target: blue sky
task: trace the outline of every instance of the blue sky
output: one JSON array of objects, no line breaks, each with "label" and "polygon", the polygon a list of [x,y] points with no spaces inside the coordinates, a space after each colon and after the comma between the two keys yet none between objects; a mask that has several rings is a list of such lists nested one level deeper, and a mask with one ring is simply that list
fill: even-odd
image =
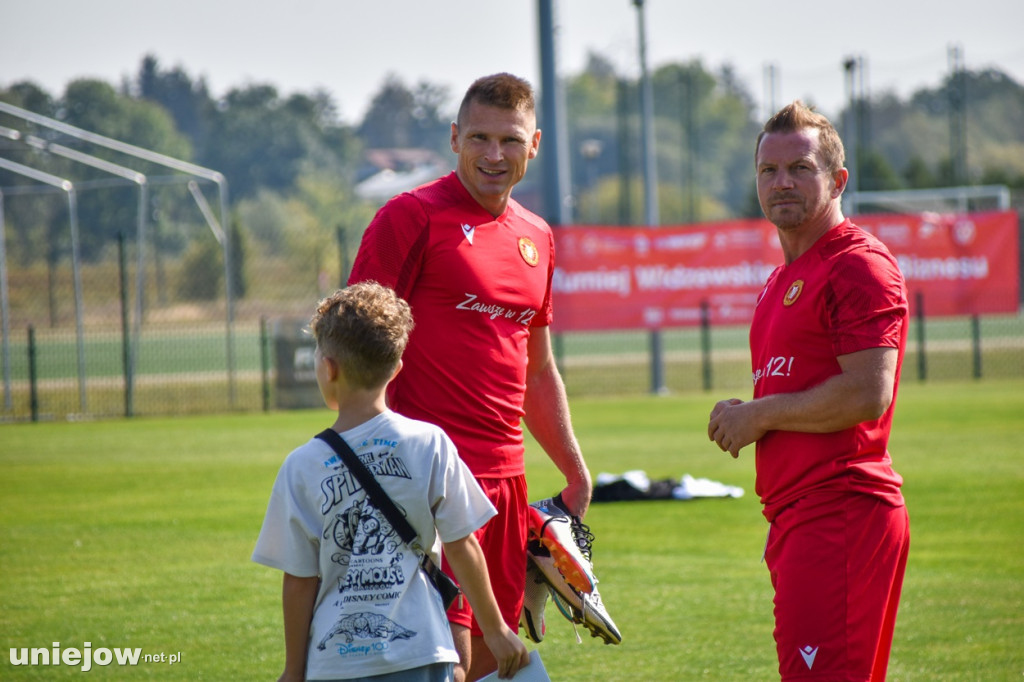
[{"label": "blue sky", "polygon": [[[116,83],[134,75],[144,54],[154,54],[165,69],[179,65],[194,77],[204,77],[215,96],[247,83],[271,83],[284,94],[321,88],[333,94],[345,121],[356,122],[389,72],[411,85],[423,79],[451,87],[453,102],[477,75],[509,70],[540,84],[536,0],[368,0],[299,0],[288,4],[231,0],[89,0],[0,0],[0,88],[29,78],[56,95],[75,77],[97,77]],[[948,48],[955,44],[962,49],[967,69],[997,66],[1024,84],[1024,1],[1009,0],[860,0],[854,3],[770,2],[731,0],[697,3],[680,0],[645,0],[649,66],[698,58],[711,70],[729,63],[764,110],[770,98],[765,88],[767,65],[774,65],[776,77],[775,101],[780,104],[799,97],[816,103],[825,114],[835,114],[845,98],[844,58],[862,57],[868,92],[894,91],[903,96],[922,86],[936,87],[948,72]],[[591,50],[605,56],[625,75],[638,74],[638,19],[633,0],[554,0],[558,33],[557,53],[560,73],[578,73]]]}]

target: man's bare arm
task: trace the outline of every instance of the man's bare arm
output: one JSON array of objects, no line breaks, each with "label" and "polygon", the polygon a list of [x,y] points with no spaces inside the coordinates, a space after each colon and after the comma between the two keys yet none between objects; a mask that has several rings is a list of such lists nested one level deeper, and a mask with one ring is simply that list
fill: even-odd
[{"label": "man's bare arm", "polygon": [[559,373],[551,347],[550,334],[548,327],[536,327],[531,330],[528,346],[528,360],[524,409],[526,426],[566,479],[567,485],[561,496],[572,512],[579,517],[584,516],[589,506],[592,490],[592,481],[572,427],[568,402],[563,381]]},{"label": "man's bare arm", "polygon": [[709,439],[715,441],[721,449],[737,457],[740,449],[756,441],[769,431],[778,430],[814,433],[825,433],[839,431],[863,422],[877,419],[888,409],[893,397],[898,350],[894,348],[875,348],[837,357],[842,372],[811,388],[801,392],[777,394],[745,402],[735,399],[720,401],[711,412],[708,429]]}]

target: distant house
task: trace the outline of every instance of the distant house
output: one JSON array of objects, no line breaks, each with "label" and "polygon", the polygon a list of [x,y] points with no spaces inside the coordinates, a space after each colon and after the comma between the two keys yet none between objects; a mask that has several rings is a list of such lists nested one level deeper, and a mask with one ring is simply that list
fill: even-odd
[{"label": "distant house", "polygon": [[407,191],[447,173],[454,169],[454,156],[446,158],[434,150],[417,148],[368,149],[364,156],[365,165],[360,175],[361,179],[356,186],[356,192],[363,199],[382,202],[401,192]]},{"label": "distant house", "polygon": [[[433,150],[418,148],[382,148],[367,150],[364,155],[364,164],[357,175],[360,179],[355,188],[358,195],[364,199],[381,203],[402,192],[410,190],[433,180],[454,170],[456,157],[452,155],[445,156]],[[539,165],[532,164],[525,178],[513,189],[513,197],[528,209],[541,214],[542,199],[537,179],[542,173]]]}]

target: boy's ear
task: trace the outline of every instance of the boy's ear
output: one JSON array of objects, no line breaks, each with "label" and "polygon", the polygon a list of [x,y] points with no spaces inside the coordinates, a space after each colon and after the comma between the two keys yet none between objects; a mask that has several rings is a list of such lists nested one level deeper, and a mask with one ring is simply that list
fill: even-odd
[{"label": "boy's ear", "polygon": [[401,370],[403,366],[403,362],[401,358],[400,358],[395,366],[395,367],[385,383],[385,386],[393,381],[398,374]]},{"label": "boy's ear", "polygon": [[324,356],[323,360],[327,374],[328,380],[332,382],[337,379],[340,371],[340,367],[338,363],[335,359]]}]

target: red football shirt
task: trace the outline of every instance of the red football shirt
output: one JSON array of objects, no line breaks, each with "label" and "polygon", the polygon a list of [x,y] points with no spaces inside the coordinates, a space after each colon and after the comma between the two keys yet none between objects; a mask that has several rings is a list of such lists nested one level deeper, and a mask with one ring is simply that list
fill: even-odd
[{"label": "red football shirt", "polygon": [[454,172],[433,182],[391,199],[377,214],[365,232],[349,282],[374,280],[393,289],[411,305],[415,326],[403,357],[404,367],[388,389],[389,404],[396,412],[440,425],[454,441],[463,460],[477,477],[505,477],[525,474],[521,423],[525,390],[527,343],[531,327],[551,324],[551,281],[554,265],[554,248],[552,231],[544,221],[511,199],[505,212],[495,219],[472,198]]},{"label": "red football shirt", "polygon": [[[898,383],[907,337],[908,306],[905,283],[894,258],[882,243],[847,220],[821,237],[808,251],[788,265],[778,267],[769,278],[756,307],[750,330],[754,397],[806,390],[841,372],[837,356],[877,347],[891,347],[899,349],[896,377]],[[880,418],[841,431],[822,434],[785,431],[770,431],[756,443],[756,491],[765,507],[764,514],[770,521],[783,508],[809,492],[821,490],[863,492],[902,505],[901,478],[893,469],[887,446],[895,403],[895,386],[892,405]]]}]

